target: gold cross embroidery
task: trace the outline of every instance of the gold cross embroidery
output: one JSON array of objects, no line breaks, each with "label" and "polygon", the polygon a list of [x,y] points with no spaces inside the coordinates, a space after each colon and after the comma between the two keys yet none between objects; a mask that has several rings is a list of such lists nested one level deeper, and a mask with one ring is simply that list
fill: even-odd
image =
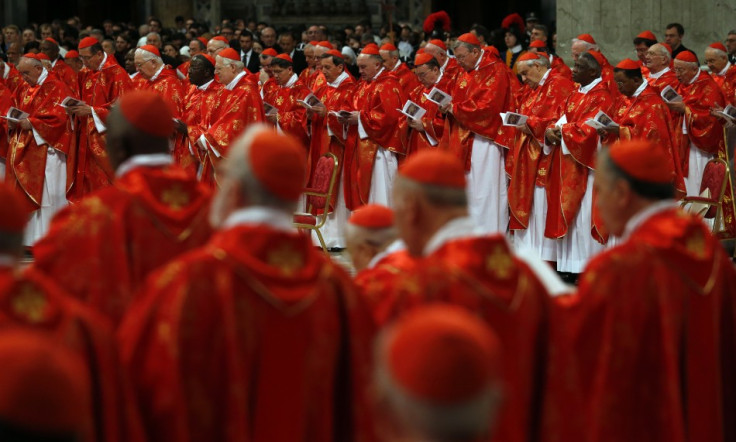
[{"label": "gold cross embroidery", "polygon": [[300,253],[284,243],[268,253],[267,258],[267,262],[270,266],[278,268],[283,274],[289,276],[296,272],[296,270],[303,266],[303,258]]},{"label": "gold cross embroidery", "polygon": [[180,210],[184,207],[189,203],[189,195],[178,186],[174,186],[168,189],[167,189],[162,192],[161,197],[162,202],[166,204],[170,209],[175,210]]},{"label": "gold cross embroidery", "polygon": [[24,285],[21,290],[21,291],[12,301],[12,306],[14,313],[26,319],[32,323],[40,323],[44,318],[44,314],[47,304],[44,294],[37,290],[32,285]]},{"label": "gold cross embroidery", "polygon": [[505,252],[501,246],[496,246],[494,250],[486,259],[486,267],[497,279],[506,279],[510,277],[513,266],[512,260],[509,254]]}]

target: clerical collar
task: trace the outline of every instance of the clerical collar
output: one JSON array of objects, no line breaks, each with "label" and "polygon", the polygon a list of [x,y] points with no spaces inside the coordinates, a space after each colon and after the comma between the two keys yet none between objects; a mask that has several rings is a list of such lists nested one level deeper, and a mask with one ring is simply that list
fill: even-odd
[{"label": "clerical collar", "polygon": [[648,86],[648,82],[647,81],[643,81],[641,85],[639,86],[635,92],[634,91],[633,97],[638,97],[644,90]]},{"label": "clerical collar", "polygon": [[586,94],[603,80],[600,76],[586,86],[580,86],[579,91],[580,93],[585,94]]},{"label": "clerical collar", "polygon": [[350,76],[346,73],[348,72],[343,71],[335,80],[334,82],[328,84],[330,87],[335,88],[339,87],[342,82]]},{"label": "clerical collar", "polygon": [[213,79],[202,85],[198,86],[197,85],[197,89],[202,90],[207,90],[214,80],[214,77]]},{"label": "clerical collar", "polygon": [[2,78],[5,79],[7,79],[10,71],[10,67],[8,63],[4,63],[4,70]]},{"label": "clerical collar", "polygon": [[164,153],[159,153],[157,154],[141,154],[132,156],[122,163],[117,169],[115,173],[117,178],[121,177],[137,167],[159,167],[173,164],[173,160],[170,154]]},{"label": "clerical collar", "polygon": [[163,64],[162,65],[157,71],[150,79],[149,81],[152,82],[156,80],[167,65]]},{"label": "clerical collar", "polygon": [[44,67],[42,70],[42,72],[39,77],[36,83],[36,86],[42,86],[48,76],[48,70]]},{"label": "clerical collar", "polygon": [[668,66],[656,73],[654,73],[650,71],[649,77],[657,79],[658,78],[670,70],[669,66]]},{"label": "clerical collar", "polygon": [[696,75],[692,78],[688,84],[692,84],[697,80],[700,75],[700,69],[698,69]]},{"label": "clerical collar", "polygon": [[549,58],[550,64],[550,66],[553,61],[555,56],[553,54],[549,54]]},{"label": "clerical collar", "polygon": [[292,74],[292,75],[287,83],[283,86],[280,87],[287,88],[291,88],[295,83],[298,79],[298,78],[297,74]]},{"label": "clerical collar", "polygon": [[98,65],[97,71],[101,71],[106,62],[108,58],[108,57],[107,53],[104,53],[103,59],[99,66]]},{"label": "clerical collar", "polygon": [[17,258],[14,256],[6,254],[0,254],[0,268],[14,268],[17,262]]},{"label": "clerical collar", "polygon": [[223,223],[221,228],[226,229],[238,226],[251,225],[264,225],[278,230],[290,232],[295,231],[292,221],[292,215],[281,210],[260,206],[254,206],[239,209],[231,213]]},{"label": "clerical collar", "polygon": [[678,207],[677,203],[671,199],[666,199],[652,204],[640,211],[630,218],[626,224],[622,238],[624,241],[639,227],[646,221],[653,216],[663,211]]},{"label": "clerical collar", "polygon": [[136,72],[132,74],[129,74],[130,79],[134,79],[139,73],[140,72]]},{"label": "clerical collar", "polygon": [[551,69],[548,69],[540,80],[538,84],[538,86],[543,86],[551,71]]},{"label": "clerical collar", "polygon": [[56,64],[59,60],[59,58],[56,59],[51,62],[52,69],[53,68],[54,68]]},{"label": "clerical collar", "polygon": [[226,87],[227,90],[233,90],[235,86],[239,83],[240,79],[244,77],[246,74],[245,70],[244,70],[235,77]]},{"label": "clerical collar", "polygon": [[402,62],[399,60],[398,59],[397,63],[392,70],[392,72],[394,72],[401,66]]},{"label": "clerical collar", "polygon": [[379,77],[385,69],[383,66],[379,71],[370,81],[373,81]]},{"label": "clerical collar", "polygon": [[473,70],[476,70],[480,64],[483,58],[484,54],[484,50],[481,50],[480,55],[474,66]]},{"label": "clerical collar", "polygon": [[375,268],[378,263],[384,258],[389,255],[396,252],[402,251],[406,249],[406,245],[401,239],[397,239],[388,246],[385,249],[374,256],[369,263],[366,268],[370,269]]},{"label": "clerical collar", "polygon": [[437,231],[427,243],[424,249],[424,257],[433,253],[449,241],[465,238],[470,238],[483,235],[482,230],[478,228],[474,221],[469,216],[452,219]]},{"label": "clerical collar", "polygon": [[440,83],[438,82],[440,82],[442,78],[444,73],[442,72],[444,71],[440,70],[440,74],[437,79],[434,83],[435,85]]},{"label": "clerical collar", "polygon": [[510,51],[515,54],[520,52],[522,50],[522,46],[519,44],[517,44],[517,45],[511,48]]},{"label": "clerical collar", "polygon": [[448,55],[445,62],[440,69],[443,73],[446,68],[450,60],[450,58]]},{"label": "clerical collar", "polygon": [[731,66],[731,63],[729,62],[728,61],[726,65],[717,75],[722,77],[726,75],[727,72]]}]

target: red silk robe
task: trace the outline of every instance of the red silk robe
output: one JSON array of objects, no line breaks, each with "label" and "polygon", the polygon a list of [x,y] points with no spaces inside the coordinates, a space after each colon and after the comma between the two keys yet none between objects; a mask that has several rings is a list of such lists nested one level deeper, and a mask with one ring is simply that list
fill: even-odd
[{"label": "red silk robe", "polygon": [[[137,167],[117,179],[113,185],[85,198],[78,204],[66,208],[53,219],[49,232],[34,248],[35,267],[50,276],[71,294],[107,317],[115,324],[119,323],[146,277],[155,269],[180,254],[206,242],[212,232],[207,219],[210,197],[210,190],[180,168],[175,167]],[[75,271],[69,271],[69,263],[74,263]]]},{"label": "red silk robe", "polygon": [[23,79],[20,73],[15,66],[9,63],[4,64],[9,67],[7,78],[4,77],[4,72],[0,72],[0,80],[12,93],[16,93],[16,90],[20,87],[25,87],[27,83]]},{"label": "red silk robe", "polygon": [[721,88],[726,98],[727,102],[733,106],[736,106],[736,65],[732,65],[727,71],[721,83]]},{"label": "red silk robe", "polygon": [[504,348],[513,350],[504,354],[504,400],[492,440],[515,442],[535,440],[538,435],[544,372],[548,322],[549,298],[544,287],[527,265],[514,256],[502,234],[450,241],[425,259],[416,263],[415,272],[403,276],[398,288],[396,314],[418,305],[436,302],[443,302],[465,307],[485,321],[498,335]]},{"label": "red silk robe", "polygon": [[733,267],[721,246],[699,219],[673,208],[657,212],[637,227],[623,243],[594,257],[581,276],[577,295],[559,299],[552,318],[550,355],[543,435],[548,442],[579,441],[600,442],[717,441],[732,440],[736,432],[734,421],[736,399],[733,378],[736,349],[734,345],[734,299],[736,280]]},{"label": "red silk robe", "polygon": [[378,261],[374,267],[364,269],[357,274],[354,280],[359,289],[361,294],[372,313],[374,322],[379,329],[384,326],[397,315],[397,307],[400,300],[395,289],[400,280],[415,270],[417,260],[410,255],[405,249],[387,255]]},{"label": "red silk robe", "polygon": [[674,73],[669,67],[667,71],[657,78],[652,77],[651,75],[646,79],[651,87],[652,86],[659,94],[663,90],[668,86],[670,86],[675,89],[678,89],[679,83]]},{"label": "red silk robe", "polygon": [[564,111],[564,105],[567,99],[575,91],[575,85],[570,79],[550,69],[544,83],[533,89],[529,89],[518,109],[518,113],[528,116],[527,124],[533,135],[527,134],[517,130],[513,132],[515,136],[510,154],[506,161],[512,165],[509,184],[508,194],[510,213],[510,230],[524,229],[528,227],[534,196],[534,189],[537,184],[544,185],[549,167],[550,157],[543,154],[544,134],[548,126],[556,122]]},{"label": "red silk robe", "polygon": [[[429,93],[434,87],[448,94],[452,93],[452,79],[443,73],[436,83],[428,88],[420,84],[409,93],[408,99],[418,104],[427,111],[421,119],[424,131],[418,131],[411,128],[406,117],[402,116],[400,122],[400,134],[402,139],[402,143],[406,146],[406,153],[407,157],[422,150],[436,148],[441,140],[444,132],[445,120],[445,115],[440,112],[437,104],[429,100],[425,95]],[[436,142],[433,146],[429,140],[428,135]]]},{"label": "red silk robe", "polygon": [[149,82],[148,80],[144,78],[141,74],[137,72],[137,73],[130,75],[131,81],[131,89],[138,90],[142,89],[146,89]]},{"label": "red silk robe", "polygon": [[[78,200],[87,194],[111,184],[114,177],[114,172],[108,160],[105,148],[105,133],[98,131],[92,115],[76,118],[75,127],[78,133],[78,149],[76,175],[73,187],[70,194],[71,199]],[[104,124],[111,107],[118,98],[133,87],[130,78],[123,68],[118,65],[114,57],[109,55],[100,70],[94,71],[87,70],[85,74],[80,76],[80,99],[93,108],[96,114]]]},{"label": "red silk robe", "polygon": [[312,92],[316,91],[326,84],[327,82],[325,77],[321,70],[315,69],[306,68],[298,75],[298,79]]},{"label": "red silk robe", "polygon": [[131,311],[119,333],[123,358],[134,384],[149,440],[185,442],[212,441],[249,442],[294,441],[371,441],[371,418],[364,387],[370,375],[372,330],[368,313],[346,274],[315,249],[307,237],[262,225],[239,225],[216,234],[208,244],[171,262],[150,278],[141,303]]},{"label": "red silk robe", "polygon": [[379,147],[403,156],[405,149],[399,137],[399,120],[403,114],[399,112],[406,100],[404,93],[395,77],[383,69],[373,80],[365,82],[358,86],[351,107],[360,113],[360,120],[367,135],[365,139],[360,138],[358,125],[350,126],[345,155],[344,192],[347,208],[352,211],[368,203],[376,154]]},{"label": "red silk robe", "polygon": [[[623,140],[640,139],[647,139],[667,149],[673,163],[673,170],[675,170],[675,187],[679,196],[684,196],[686,192],[684,180],[681,169],[681,163],[679,157],[679,149],[673,149],[672,122],[670,116],[670,111],[657,91],[652,86],[648,86],[636,97],[632,97],[625,100],[617,100],[614,110],[611,116],[620,127],[619,139]],[[616,141],[616,136],[608,136],[603,141],[606,145]]]},{"label": "red silk robe", "polygon": [[22,195],[26,209],[30,213],[41,207],[44,187],[47,149],[51,147],[67,155],[67,177],[66,190],[70,188],[74,167],[74,145],[71,131],[68,125],[69,119],[63,107],[57,105],[72,92],[55,74],[47,71],[48,75],[42,85],[28,86],[19,89],[14,103],[15,107],[29,114],[28,119],[35,130],[49,145],[38,145],[32,130],[24,130],[19,125],[10,133],[10,137],[6,165],[6,181]]},{"label": "red silk robe", "polygon": [[111,442],[136,442],[144,440],[131,390],[120,364],[113,330],[103,318],[59,288],[53,281],[37,271],[30,269],[21,274],[7,267],[0,267],[0,330],[21,329],[37,331],[53,338],[61,346],[65,346],[80,356],[89,370],[92,396],[90,402],[94,410],[93,423],[82,441]]},{"label": "red silk robe", "polygon": [[215,115],[220,104],[224,102],[226,97],[224,86],[213,79],[204,90],[192,84],[183,102],[182,122],[187,125],[187,136],[178,138],[173,153],[174,161],[190,173],[195,173],[198,161],[203,161],[201,154],[202,149],[198,139],[207,131],[216,118]]},{"label": "red silk robe", "polygon": [[[9,141],[8,120],[0,117],[0,158],[4,161],[6,160],[8,152]],[[13,104],[13,99],[14,97],[9,88],[8,88],[0,81],[0,115],[6,116],[9,109]]]},{"label": "red silk robe", "polygon": [[310,88],[297,79],[290,87],[280,86],[271,89],[263,95],[263,102],[275,107],[278,109],[278,125],[284,132],[294,136],[300,140],[305,149],[308,149],[309,143],[308,126],[306,113],[306,109],[296,101],[302,100],[311,93]]},{"label": "red silk robe", "polygon": [[442,67],[443,72],[443,76],[447,76],[453,89],[455,84],[460,77],[464,75],[465,71],[460,67],[455,58],[449,57],[448,58],[444,67]]},{"label": "red silk robe", "polygon": [[53,66],[51,70],[53,72],[68,86],[72,93],[73,98],[79,97],[79,79],[77,73],[68,65],[61,59],[57,59]]},{"label": "red silk robe", "polygon": [[401,63],[393,69],[390,73],[395,76],[399,83],[405,96],[408,96],[413,90],[421,85],[419,81],[414,73],[405,63]]},{"label": "red silk robe", "polygon": [[554,55],[553,54],[551,62],[551,69],[555,72],[572,81],[572,72],[570,68],[569,68],[561,57]]},{"label": "red silk robe", "polygon": [[214,185],[216,181],[216,167],[220,160],[227,154],[230,144],[250,125],[264,120],[263,103],[261,99],[257,84],[249,78],[249,73],[245,69],[245,74],[231,91],[228,91],[225,102],[219,105],[215,118],[211,126],[204,134],[209,144],[215,148],[219,155],[209,149],[203,160],[202,180]]},{"label": "red silk robe", "polygon": [[455,153],[465,166],[466,172],[470,170],[471,153],[474,136],[476,133],[495,142],[501,125],[501,119],[499,114],[512,108],[512,92],[506,65],[498,58],[493,58],[484,55],[476,69],[463,75],[458,78],[453,91],[452,114],[447,117],[440,147]]},{"label": "red silk robe", "polygon": [[[584,122],[592,118],[601,110],[610,116],[613,105],[613,101],[606,83],[602,81],[585,94],[575,90],[566,101],[563,113],[567,116],[567,123],[562,126],[562,135],[570,151],[570,155],[563,155],[561,146],[555,146],[551,152],[552,160],[548,174],[547,187],[548,212],[546,222],[545,236],[554,239],[567,235],[569,225],[577,214],[586,191],[588,174],[594,169],[594,162],[599,140],[599,134]],[[607,242],[607,234],[597,217],[594,204],[592,235],[600,242]]]}]

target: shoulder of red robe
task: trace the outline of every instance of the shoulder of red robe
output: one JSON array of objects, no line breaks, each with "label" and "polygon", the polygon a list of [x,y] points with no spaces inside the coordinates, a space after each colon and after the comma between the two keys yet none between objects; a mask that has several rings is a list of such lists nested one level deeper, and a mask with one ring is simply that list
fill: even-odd
[{"label": "shoulder of red robe", "polygon": [[275,49],[271,48],[265,48],[261,53],[261,55],[264,55],[274,57],[278,55],[277,51]]},{"label": "shoulder of red robe", "polygon": [[546,48],[546,43],[540,40],[534,40],[529,44],[529,48]]},{"label": "shoulder of red robe", "polygon": [[48,37],[44,39],[44,40],[53,44],[57,46],[59,46],[58,42],[54,39],[50,37]]},{"label": "shoulder of red robe", "polygon": [[728,53],[728,51],[724,44],[720,42],[716,42],[712,43],[707,47],[715,49]]},{"label": "shoulder of red robe", "polygon": [[92,37],[85,37],[79,42],[78,49],[84,49],[100,43],[96,38]]},{"label": "shoulder of red robe", "polygon": [[517,62],[524,61],[534,61],[539,60],[539,54],[537,53],[530,52],[526,52],[520,56],[517,60]]},{"label": "shoulder of red robe", "polygon": [[584,33],[586,34],[581,34],[576,37],[577,41],[578,40],[584,41],[590,44],[596,45],[597,44],[591,34]]},{"label": "shoulder of red robe", "polygon": [[675,60],[679,60],[681,61],[694,63],[698,63],[698,60],[696,55],[691,51],[687,50],[688,51],[683,51],[678,54],[675,58]]},{"label": "shoulder of red robe", "polygon": [[449,152],[437,150],[426,150],[409,157],[399,169],[399,175],[419,183],[447,187],[464,189],[466,185],[465,169],[463,165],[457,157]]},{"label": "shoulder of red robe", "polygon": [[428,43],[438,47],[446,51],[447,49],[446,45],[443,40],[437,39],[433,39],[428,42]]},{"label": "shoulder of red robe", "polygon": [[367,45],[361,50],[360,55],[380,55],[379,53],[379,49],[377,45],[373,43],[371,43]]},{"label": "shoulder of red robe", "polygon": [[422,53],[420,54],[418,53],[415,58],[414,63],[415,66],[420,66],[434,59],[435,58],[431,55],[426,53]]},{"label": "shoulder of red robe", "polygon": [[498,50],[495,46],[487,46],[483,48],[483,50],[488,52],[493,56],[499,58],[500,56],[500,54]]},{"label": "shoulder of red robe", "polygon": [[328,51],[325,53],[328,55],[330,55],[335,57],[344,58],[344,55],[339,51],[335,49],[332,49]]},{"label": "shoulder of red robe", "polygon": [[614,67],[616,68],[626,70],[637,70],[641,68],[641,67],[638,62],[633,60],[629,58],[626,58],[620,62]]},{"label": "shoulder of red robe", "polygon": [[376,204],[368,204],[359,208],[352,213],[348,221],[350,224],[371,229],[380,229],[393,227],[394,223],[394,212],[388,207]]},{"label": "shoulder of red robe", "polygon": [[149,90],[137,90],[127,93],[121,97],[119,102],[120,110],[124,118],[133,126],[142,132],[149,135],[162,138],[168,137],[174,132],[173,113],[174,104],[157,93]]},{"label": "shoulder of red robe", "polygon": [[64,58],[67,59],[79,58],[79,54],[77,50],[70,50],[65,54]]},{"label": "shoulder of red robe", "polygon": [[253,136],[248,152],[248,160],[254,175],[267,191],[284,200],[297,202],[302,192],[305,180],[306,158],[304,148],[296,138],[287,134],[279,134],[269,129],[260,130]]},{"label": "shoulder of red robe", "polygon": [[643,182],[656,183],[672,183],[674,176],[674,168],[665,147],[647,140],[641,139],[637,140],[623,141],[612,144],[609,149],[609,155],[612,161],[622,170],[632,177]]},{"label": "shoulder of red robe", "polygon": [[316,46],[324,47],[325,48],[329,50],[334,49],[333,45],[327,41],[319,41]]},{"label": "shoulder of red robe", "polygon": [[458,37],[457,40],[465,43],[477,46],[480,46],[480,42],[476,36],[474,34],[470,33],[465,33]]},{"label": "shoulder of red robe", "polygon": [[18,193],[8,185],[0,181],[0,231],[6,233],[19,233],[23,232],[27,219],[26,213],[23,207],[23,203]]},{"label": "shoulder of red robe", "polygon": [[651,30],[645,30],[638,34],[636,38],[640,38],[649,40],[657,42],[657,39],[656,37]]},{"label": "shoulder of red robe", "polygon": [[137,48],[151,53],[159,57],[161,56],[160,53],[159,49],[155,46],[146,44],[148,45],[144,45],[139,48]]},{"label": "shoulder of red robe", "polygon": [[432,403],[450,405],[474,399],[498,383],[501,377],[501,345],[499,339],[488,325],[469,312],[457,306],[446,304],[434,304],[429,306],[419,307],[406,314],[387,331],[385,345],[379,359],[387,371],[390,379],[414,398]]},{"label": "shoulder of red robe", "polygon": [[231,48],[227,48],[220,51],[217,55],[217,56],[228,59],[236,61],[241,61],[241,59],[240,55],[235,49]]},{"label": "shoulder of red robe", "polygon": [[385,43],[387,44],[383,44],[380,48],[380,50],[393,52],[394,51],[398,51],[398,50],[395,45],[394,45],[390,43]]},{"label": "shoulder of red robe", "polygon": [[212,38],[211,37],[210,41],[219,41],[229,45],[229,43],[228,39],[222,36],[216,36]]}]

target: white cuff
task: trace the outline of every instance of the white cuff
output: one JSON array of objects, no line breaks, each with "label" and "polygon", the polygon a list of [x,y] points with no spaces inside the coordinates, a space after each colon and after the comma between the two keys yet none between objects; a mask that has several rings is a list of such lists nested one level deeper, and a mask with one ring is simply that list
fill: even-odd
[{"label": "white cuff", "polygon": [[201,135],[198,141],[205,149],[208,149],[212,151],[218,158],[222,156],[221,155],[218,150],[213,147],[207,140],[204,135],[205,134]]},{"label": "white cuff", "polygon": [[437,146],[438,142],[433,138],[425,131],[426,132],[424,132],[431,146]]},{"label": "white cuff", "polygon": [[51,147],[48,142],[37,132],[33,126],[31,126],[33,135],[35,141],[38,146],[47,145],[49,145],[49,147]]},{"label": "white cuff", "polygon": [[363,126],[361,121],[360,114],[358,117],[358,128],[359,136],[361,140],[368,138],[368,135]]},{"label": "white cuff", "polygon": [[99,133],[103,133],[106,131],[106,127],[102,121],[98,116],[95,111],[91,106],[91,110],[92,116],[94,120],[96,128]]}]

